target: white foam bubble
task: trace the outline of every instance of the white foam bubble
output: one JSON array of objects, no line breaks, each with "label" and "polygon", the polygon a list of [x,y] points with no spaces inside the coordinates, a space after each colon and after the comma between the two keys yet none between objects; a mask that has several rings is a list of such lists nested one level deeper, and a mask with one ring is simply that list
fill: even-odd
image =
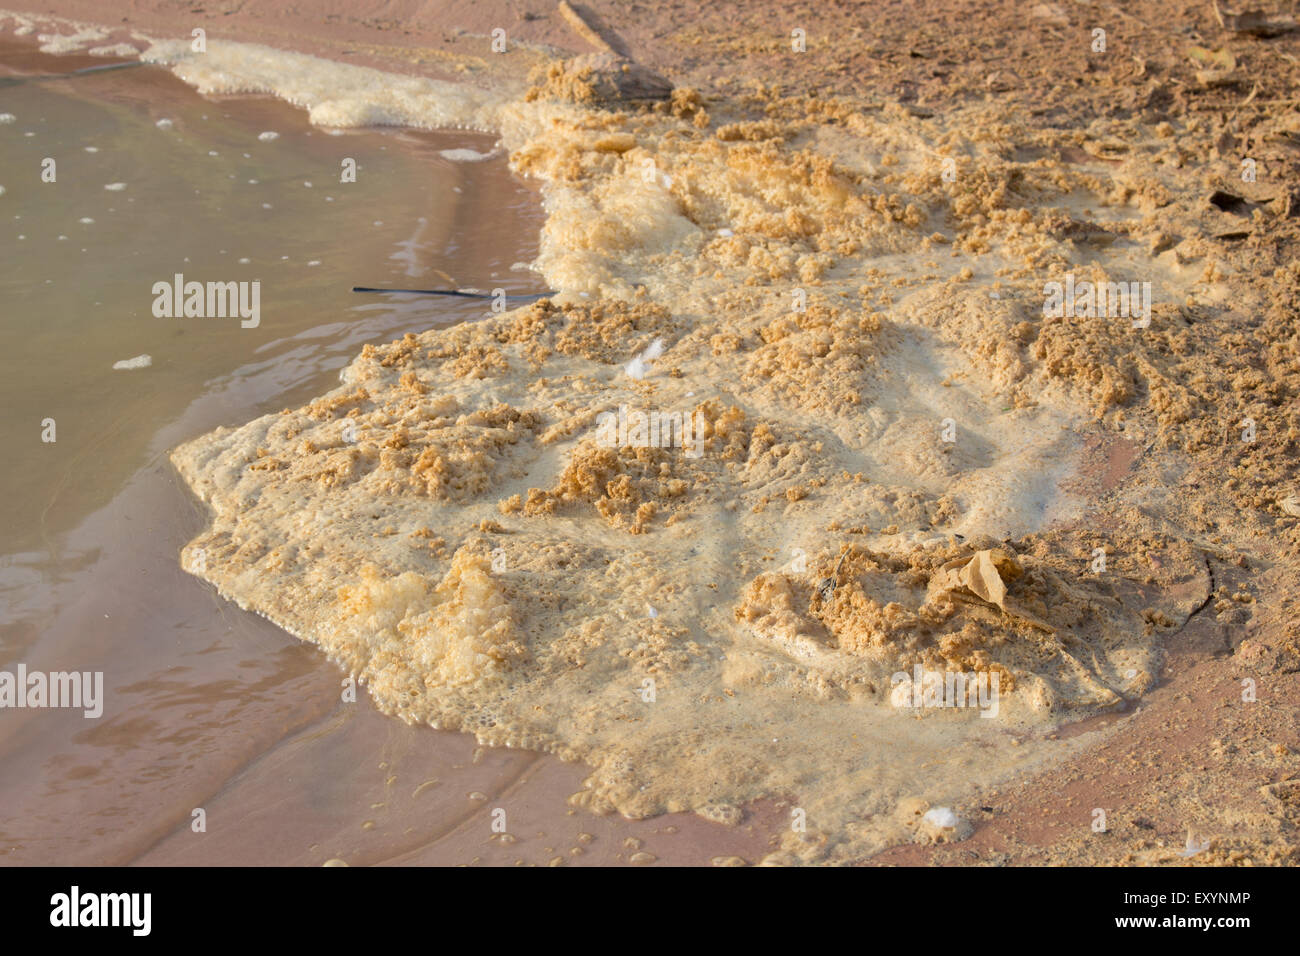
[{"label": "white foam bubble", "polygon": [[313,125],[338,128],[389,125],[429,128],[454,127],[490,131],[498,129],[503,101],[499,94],[421,77],[396,75],[356,65],[338,63],[306,55],[279,51],[265,46],[208,39],[206,53],[193,53],[188,40],[157,41],[140,56],[144,61],[169,65],[177,76],[206,95],[262,93],[275,95],[294,105],[307,109]]},{"label": "white foam bubble", "polygon": [[60,54],[78,51],[82,49],[92,42],[106,39],[107,35],[103,30],[95,27],[86,27],[71,35],[49,34],[38,34],[37,40],[41,42],[40,51],[44,53]]},{"label": "white foam bubble", "polygon": [[439,155],[445,159],[454,162],[478,162],[491,158],[496,152],[481,153],[472,149],[464,148],[441,150]]},{"label": "white foam bubble", "polygon": [[927,811],[923,817],[924,822],[939,829],[954,829],[960,824],[960,819],[954,811],[946,807],[936,807]]},{"label": "white foam bubble", "polygon": [[132,358],[115,362],[112,368],[115,370],[133,370],[143,368],[150,367],[152,363],[151,355],[143,354]]},{"label": "white foam bubble", "polygon": [[90,48],[87,52],[91,55],[96,56],[121,57],[134,57],[138,55],[139,49],[134,45],[127,43],[120,43],[111,45],[104,45]]}]

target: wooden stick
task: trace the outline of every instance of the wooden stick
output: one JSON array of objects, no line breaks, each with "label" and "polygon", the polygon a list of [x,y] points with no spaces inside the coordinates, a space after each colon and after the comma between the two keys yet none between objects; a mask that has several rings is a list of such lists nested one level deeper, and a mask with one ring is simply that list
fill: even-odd
[{"label": "wooden stick", "polygon": [[620,38],[610,30],[599,24],[594,15],[584,9],[580,11],[564,0],[560,0],[558,7],[560,14],[578,35],[601,50],[620,57],[631,58],[626,46]]}]

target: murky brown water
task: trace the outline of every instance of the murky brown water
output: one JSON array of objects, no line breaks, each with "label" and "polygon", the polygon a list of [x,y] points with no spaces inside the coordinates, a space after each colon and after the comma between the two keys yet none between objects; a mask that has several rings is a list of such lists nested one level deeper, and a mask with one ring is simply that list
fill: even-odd
[{"label": "murky brown water", "polygon": [[[530,753],[481,751],[469,737],[408,727],[340,694],[341,675],[319,652],[227,602],[178,568],[177,552],[202,524],[201,506],[181,487],[165,453],[187,438],[302,401],[327,389],[363,344],[482,315],[485,303],[464,300],[353,295],[351,285],[504,288],[513,294],[540,291],[535,276],[513,265],[533,258],[541,214],[535,194],[509,175],[501,155],[479,162],[449,162],[443,149],[493,150],[490,137],[372,130],[337,136],[309,127],[302,113],[270,99],[205,100],[162,71],[146,66],[55,81],[29,77],[104,63],[100,58],[46,57],[9,41],[0,48],[0,109],[15,119],[0,127],[0,372],[5,398],[0,430],[8,458],[0,483],[0,669],[103,671],[106,703],[99,720],[68,710],[0,709],[0,861],[11,864],[218,863],[409,863],[618,862],[642,848],[661,859],[702,862],[721,854],[756,855],[769,823],[760,811],[743,829],[725,831],[691,816],[634,823],[575,814],[563,800],[579,786],[582,771]],[[260,324],[244,329],[237,318],[155,318],[151,286],[178,273],[202,281],[261,281]],[[491,812],[505,807],[514,843],[492,835]],[[113,363],[146,353],[152,365],[115,371]],[[356,183],[338,181],[347,158],[357,161]],[[40,180],[45,158],[55,159],[56,181]],[[55,442],[42,441],[47,418],[55,420]],[[205,833],[191,826],[198,808],[206,813]]]}]

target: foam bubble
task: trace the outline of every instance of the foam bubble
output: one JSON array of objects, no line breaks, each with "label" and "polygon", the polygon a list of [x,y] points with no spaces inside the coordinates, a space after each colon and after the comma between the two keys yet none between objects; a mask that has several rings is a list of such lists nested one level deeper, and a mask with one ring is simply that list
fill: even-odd
[{"label": "foam bubble", "polygon": [[175,74],[208,96],[242,93],[269,93],[307,110],[313,125],[339,128],[390,125],[436,128],[459,126],[469,129],[492,130],[500,126],[501,95],[426,78],[388,74],[371,68],[333,62],[301,54],[278,51],[264,46],[209,39],[205,54],[195,54],[185,40],[157,41],[141,55],[144,61],[169,65]]},{"label": "foam bubble", "polygon": [[104,45],[90,48],[87,52],[91,55],[95,56],[114,57],[133,57],[139,54],[139,49],[135,46],[125,42],[111,45]]},{"label": "foam bubble", "polygon": [[439,155],[448,160],[454,162],[478,162],[491,158],[495,152],[482,153],[468,148],[458,148],[456,149],[449,149],[440,151]]},{"label": "foam bubble", "polygon": [[923,816],[923,820],[932,826],[944,829],[955,829],[960,821],[956,813],[947,807],[936,807],[927,811]]},{"label": "foam bubble", "polygon": [[38,39],[41,43],[40,50],[45,53],[56,54],[61,54],[79,51],[92,42],[105,39],[108,33],[98,27],[85,27],[70,35],[50,34],[38,34]]}]

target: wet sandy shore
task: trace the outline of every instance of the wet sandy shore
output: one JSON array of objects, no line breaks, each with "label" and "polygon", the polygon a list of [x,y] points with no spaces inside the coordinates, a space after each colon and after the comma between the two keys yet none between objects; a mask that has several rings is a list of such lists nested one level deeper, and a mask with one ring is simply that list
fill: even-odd
[{"label": "wet sandy shore", "polygon": [[[150,557],[143,567],[114,567],[88,592],[103,596],[69,606],[57,622],[29,623],[28,644],[40,633],[83,633],[104,614],[124,628],[105,645],[138,653],[140,713],[129,725],[83,733],[75,723],[41,722],[41,737],[4,730],[17,769],[4,800],[7,840],[21,841],[5,862],[161,862],[319,862],[336,856],[356,863],[622,862],[643,851],[664,862],[705,863],[715,857],[759,858],[784,820],[784,807],[755,806],[741,828],[728,830],[682,814],[637,823],[573,812],[563,804],[584,774],[549,757],[479,749],[466,737],[406,727],[369,708],[339,706],[336,669],[261,620],[236,611],[174,566],[174,554],[202,523],[169,467],[160,461],[140,475],[101,519],[112,524],[96,534],[131,542]],[[1257,552],[1216,584],[1265,596],[1248,616],[1194,619],[1174,637],[1161,682],[1134,713],[1102,718],[1116,733],[1045,774],[989,793],[972,839],[938,847],[902,846],[874,857],[874,863],[1177,863],[1187,830],[1242,823],[1271,836],[1235,844],[1228,838],[1195,863],[1283,863],[1294,857],[1298,687],[1292,625],[1297,598],[1294,553],[1284,538],[1254,542]],[[422,3],[397,16],[391,4],[315,4],[292,19],[240,10],[179,15],[142,1],[124,8],[136,28],[182,35],[197,21],[219,35],[449,77],[475,73],[487,85],[519,83],[519,67],[492,60],[483,37],[508,14],[506,4],[451,5],[431,15]],[[894,3],[881,9],[855,51],[820,60],[817,78],[842,89],[896,97],[922,110],[942,108],[943,89],[961,79],[1010,102],[1034,95],[1035,78],[1050,73],[1050,38],[1067,28],[1049,3],[1035,38],[1004,39],[1017,11],[1003,4],[967,36],[942,43],[934,32],[966,9],[959,3],[923,14]],[[736,28],[724,30],[699,5],[664,5],[635,20],[608,4],[595,4],[641,60],[707,89],[726,90],[733,83],[706,51],[724,49],[753,69],[771,68],[780,58]],[[1104,96],[1144,90],[1157,67],[1150,40],[1173,22],[1176,35],[1224,42],[1201,12],[1176,4],[1152,4],[1149,9],[1113,15],[1142,68],[1073,94],[1050,97],[1057,109],[1079,109]],[[1095,496],[1164,480],[1170,459],[1149,449],[1097,448]],[[509,9],[511,35],[540,47],[583,49],[547,4],[535,4],[536,20]],[[180,637],[216,611],[230,623],[231,636],[210,648],[200,668]],[[220,840],[188,832],[188,808],[200,805],[233,827]],[[79,780],[109,777],[116,798],[88,814]],[[508,800],[516,844],[490,838],[490,810]],[[1107,840],[1089,839],[1087,823],[1094,807],[1116,808]],[[1260,707],[1231,706],[1246,675],[1256,680]],[[771,5],[766,14],[781,23],[814,15],[793,5]],[[59,15],[104,19],[76,1],[49,5]],[[143,642],[131,626],[147,610],[151,622],[167,622]],[[1173,86],[1170,115],[1198,108]],[[815,22],[861,23],[852,11],[836,10]],[[165,576],[167,603],[160,606],[151,576]],[[137,734],[174,745],[140,751]],[[190,520],[167,527],[156,515],[187,513]],[[701,15],[698,29],[679,26],[684,10]],[[70,832],[66,821],[76,812],[91,822]],[[46,788],[52,766],[66,783]],[[1294,60],[1294,39],[1276,44]]]}]

